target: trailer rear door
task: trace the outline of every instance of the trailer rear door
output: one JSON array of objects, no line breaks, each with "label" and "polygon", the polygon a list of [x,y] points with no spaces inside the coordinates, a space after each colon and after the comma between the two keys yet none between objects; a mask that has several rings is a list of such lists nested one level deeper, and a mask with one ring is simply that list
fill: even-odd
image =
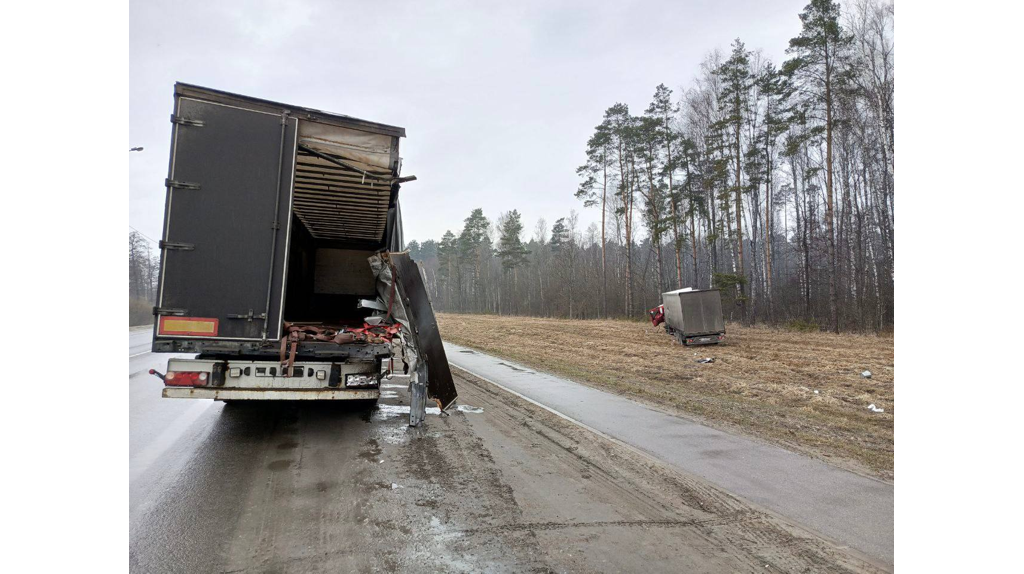
[{"label": "trailer rear door", "polygon": [[195,337],[243,340],[280,339],[282,307],[296,146],[297,119],[289,116],[285,110],[276,113],[204,101],[176,94],[171,157],[167,185],[156,337]]}]

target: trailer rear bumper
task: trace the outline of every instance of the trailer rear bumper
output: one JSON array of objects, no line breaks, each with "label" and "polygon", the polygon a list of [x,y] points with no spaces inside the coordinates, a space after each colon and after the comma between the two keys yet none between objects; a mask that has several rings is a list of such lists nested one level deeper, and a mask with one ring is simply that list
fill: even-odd
[{"label": "trailer rear bumper", "polygon": [[381,396],[378,388],[368,389],[246,389],[177,387],[165,387],[162,394],[163,398],[185,398],[227,400],[376,400]]},{"label": "trailer rear bumper", "polygon": [[719,344],[723,341],[725,334],[724,332],[692,334],[685,334],[678,330],[674,329],[666,324],[665,328],[666,333],[672,336],[681,344],[688,346],[693,346]]},{"label": "trailer rear bumper", "polygon": [[718,344],[724,339],[724,334],[716,333],[717,334],[695,335],[684,336],[680,334],[680,341],[687,346],[693,346]]}]

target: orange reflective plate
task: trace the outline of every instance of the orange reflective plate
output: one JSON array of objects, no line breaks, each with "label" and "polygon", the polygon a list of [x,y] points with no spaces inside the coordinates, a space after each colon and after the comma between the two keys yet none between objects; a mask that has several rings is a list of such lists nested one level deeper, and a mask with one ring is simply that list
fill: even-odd
[{"label": "orange reflective plate", "polygon": [[208,336],[213,337],[217,335],[218,330],[219,320],[215,318],[175,317],[161,317],[158,335],[177,335],[200,336]]}]

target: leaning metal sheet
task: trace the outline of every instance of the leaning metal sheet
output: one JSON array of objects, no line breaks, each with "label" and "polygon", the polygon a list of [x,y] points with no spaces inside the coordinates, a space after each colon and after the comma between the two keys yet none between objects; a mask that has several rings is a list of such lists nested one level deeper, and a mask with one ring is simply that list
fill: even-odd
[{"label": "leaning metal sheet", "polygon": [[427,389],[430,396],[438,400],[442,409],[448,409],[458,397],[436,320],[418,267],[407,252],[389,254],[389,256],[397,275],[397,286],[412,328],[411,333],[420,357],[427,363]]}]

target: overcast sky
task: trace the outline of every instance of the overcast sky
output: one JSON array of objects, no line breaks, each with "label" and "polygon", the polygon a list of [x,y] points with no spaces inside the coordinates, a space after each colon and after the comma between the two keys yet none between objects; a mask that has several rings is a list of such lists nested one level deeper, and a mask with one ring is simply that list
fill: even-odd
[{"label": "overcast sky", "polygon": [[779,63],[790,38],[800,31],[798,14],[808,0],[738,1],[592,2],[368,2],[269,0],[259,2],[134,0],[130,5],[130,146],[145,146],[130,157],[130,225],[154,239],[160,239],[170,140],[173,82],[181,81],[405,127],[408,137],[400,141],[404,175],[418,176],[401,191],[406,239],[439,239],[447,228],[457,233],[472,207],[481,207],[492,222],[502,212],[517,208],[523,215],[527,238],[541,216],[550,223],[574,209],[581,213],[582,228],[600,217],[573,197],[578,183],[575,168],[583,162],[586,142],[607,107],[621,100],[636,114],[645,110],[658,83],[666,83],[678,95],[688,86],[705,54],[716,47],[725,51],[736,36]]}]

